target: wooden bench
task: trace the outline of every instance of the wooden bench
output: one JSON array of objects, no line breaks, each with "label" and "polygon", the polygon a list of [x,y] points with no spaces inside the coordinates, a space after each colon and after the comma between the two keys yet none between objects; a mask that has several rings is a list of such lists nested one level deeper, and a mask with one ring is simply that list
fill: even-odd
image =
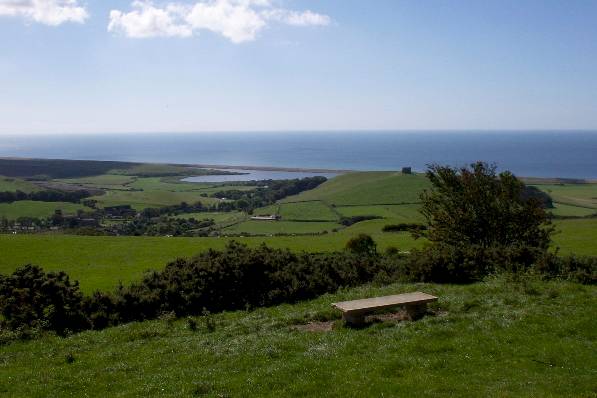
[{"label": "wooden bench", "polygon": [[342,311],[344,321],[349,324],[356,325],[363,324],[365,315],[374,311],[399,306],[404,306],[408,314],[410,319],[416,319],[423,315],[426,311],[427,303],[436,301],[437,297],[421,292],[413,292],[409,293],[387,296],[334,303],[333,302],[332,306]]}]

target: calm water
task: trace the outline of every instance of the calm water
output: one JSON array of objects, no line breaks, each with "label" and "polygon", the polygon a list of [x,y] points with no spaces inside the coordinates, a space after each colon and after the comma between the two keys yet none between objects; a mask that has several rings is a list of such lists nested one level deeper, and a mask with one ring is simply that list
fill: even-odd
[{"label": "calm water", "polygon": [[304,172],[275,171],[263,170],[246,170],[228,169],[225,171],[243,173],[238,175],[209,175],[188,177],[181,180],[183,181],[192,182],[228,182],[260,180],[266,180],[270,179],[275,180],[302,178],[317,176],[322,176],[327,178],[331,178],[337,175],[337,173],[326,173]]},{"label": "calm water", "polygon": [[66,136],[0,136],[0,156],[111,160],[229,165],[241,165],[364,170],[394,170],[410,165],[415,170],[424,170],[426,165],[433,162],[458,166],[477,160],[496,162],[500,169],[508,169],[521,176],[597,178],[597,132],[554,131],[550,132],[473,132],[354,132],[338,133],[299,132],[261,133],[142,134]]}]

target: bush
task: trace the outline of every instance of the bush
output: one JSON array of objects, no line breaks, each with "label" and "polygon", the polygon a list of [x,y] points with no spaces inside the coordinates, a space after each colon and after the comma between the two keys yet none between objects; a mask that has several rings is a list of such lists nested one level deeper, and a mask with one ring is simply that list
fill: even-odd
[{"label": "bush", "polygon": [[[372,281],[378,273],[388,274],[384,264],[373,257],[356,255],[350,252],[327,254],[297,254],[288,250],[274,249],[263,246],[253,249],[231,241],[224,251],[209,250],[191,259],[179,259],[168,264],[163,271],[148,273],[141,282],[117,289],[112,300],[120,322],[154,318],[163,312],[174,311],[177,316],[201,314],[204,309],[212,313],[227,310],[235,310],[273,305],[307,299],[348,286],[353,286]],[[90,314],[90,318],[96,318],[95,314]]]},{"label": "bush", "polygon": [[536,272],[550,278],[560,278],[569,280],[575,282],[586,284],[597,284],[597,257],[581,257],[573,255],[572,256],[560,257],[553,255],[549,255],[537,262],[535,269]]},{"label": "bush", "polygon": [[0,312],[3,316],[2,325],[14,330],[24,326],[34,328],[53,330],[60,334],[65,334],[69,331],[78,331],[89,327],[89,323],[84,313],[82,305],[83,297],[79,289],[78,282],[71,283],[67,274],[63,272],[53,272],[45,273],[39,266],[27,265],[18,269],[10,276],[0,276]]},{"label": "bush", "polygon": [[480,246],[460,246],[436,244],[421,250],[414,250],[406,262],[402,263],[399,273],[399,278],[403,280],[421,282],[454,283],[469,283],[481,280],[490,274],[503,271],[516,273],[530,270],[536,263],[544,260],[546,254],[542,249],[524,247],[498,248],[494,247],[488,248]]},{"label": "bush", "polygon": [[347,243],[345,247],[348,251],[355,254],[366,255],[370,256],[376,254],[377,245],[373,239],[369,235],[365,234],[359,234],[359,235],[350,239]]}]

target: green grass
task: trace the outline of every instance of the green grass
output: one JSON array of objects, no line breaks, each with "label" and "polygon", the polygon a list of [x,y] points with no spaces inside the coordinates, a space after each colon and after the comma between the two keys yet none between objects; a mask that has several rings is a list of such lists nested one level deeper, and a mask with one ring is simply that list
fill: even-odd
[{"label": "green grass", "polygon": [[[297,251],[326,252],[343,249],[347,241],[358,233],[357,224],[338,233],[315,236],[246,237],[242,238],[191,238],[80,236],[52,234],[42,235],[0,235],[0,274],[12,273],[17,267],[30,263],[39,265],[48,270],[63,270],[80,282],[83,290],[90,292],[96,289],[111,290],[121,281],[125,283],[139,279],[145,270],[163,268],[167,262],[179,257],[188,257],[210,248],[221,249],[232,239],[254,246],[264,243],[272,247],[287,248]],[[422,240],[414,241],[407,233],[389,234],[379,232],[373,235],[381,251],[391,245],[405,250],[423,244]]]},{"label": "green grass", "polygon": [[90,198],[97,200],[100,207],[120,205],[130,205],[137,210],[141,210],[145,208],[156,207],[160,207],[178,204],[182,202],[193,203],[199,201],[205,204],[211,204],[220,201],[215,198],[209,198],[201,197],[198,192],[185,192],[157,191],[113,191],[108,191],[103,195],[95,196]]},{"label": "green grass", "polygon": [[0,192],[8,191],[13,192],[18,190],[27,193],[33,192],[41,190],[40,188],[33,183],[16,178],[0,176]]},{"label": "green grass", "polygon": [[236,220],[245,218],[244,214],[240,212],[199,212],[197,213],[187,213],[181,214],[174,216],[174,218],[185,219],[194,218],[198,220],[207,219],[213,219],[217,223],[223,223],[230,222]]},{"label": "green grass", "polygon": [[280,233],[289,234],[298,234],[317,233],[325,231],[331,232],[334,229],[341,228],[341,225],[334,222],[303,222],[281,221],[257,221],[249,220],[224,229],[222,233],[231,233],[236,234],[240,233],[253,234],[276,234]]},{"label": "green grass", "polygon": [[129,189],[125,186],[134,181],[134,177],[123,175],[104,174],[102,175],[85,177],[68,179],[60,179],[56,181],[88,187],[94,188],[117,189]]},{"label": "green grass", "polygon": [[[214,332],[208,332],[202,317],[195,318],[200,328],[191,332],[185,320],[134,323],[99,331],[89,331],[66,338],[47,336],[32,341],[16,342],[0,347],[0,394],[17,397],[108,396],[131,397],[145,396],[178,397],[204,396],[219,397],[269,397],[438,396],[587,397],[595,395],[597,320],[594,315],[597,304],[597,288],[561,282],[541,282],[534,280],[517,282],[495,277],[484,283],[469,285],[397,284],[384,287],[365,286],[322,296],[316,300],[268,308],[211,315],[216,325]],[[361,329],[343,328],[337,320],[339,314],[330,309],[330,303],[343,300],[407,292],[418,290],[439,295],[439,302],[431,306],[432,314],[416,322],[386,320]],[[294,327],[313,319],[331,319],[334,328],[327,332],[310,332]],[[75,360],[70,363],[65,360],[68,354]]]},{"label": "green grass", "polygon": [[43,218],[51,216],[57,209],[61,209],[64,214],[76,214],[77,210],[82,209],[90,212],[91,209],[80,204],[65,202],[52,202],[30,201],[18,201],[11,203],[0,203],[0,218],[4,217],[11,220],[14,220],[20,217],[30,217]]},{"label": "green grass", "polygon": [[400,222],[422,222],[423,218],[419,211],[421,205],[417,204],[408,204],[406,205],[375,205],[353,206],[342,206],[336,207],[336,210],[345,217],[371,215],[378,216]]},{"label": "green grass", "polygon": [[535,185],[540,189],[548,193],[554,201],[559,203],[590,208],[597,209],[597,183],[590,183],[586,184],[555,184]]},{"label": "green grass", "polygon": [[328,206],[322,202],[318,201],[314,201],[311,202],[284,203],[280,205],[279,213],[282,217],[283,220],[309,220],[332,221],[338,220],[338,215]]},{"label": "green grass", "polygon": [[578,219],[558,220],[554,222],[557,233],[553,236],[554,240],[555,246],[560,247],[562,254],[572,254],[597,256],[597,218],[591,218],[589,219]]},{"label": "green grass", "polygon": [[356,172],[337,176],[314,189],[282,200],[282,202],[289,202],[315,200],[321,200],[329,204],[334,204],[338,206],[345,205],[397,204],[418,202],[421,191],[429,186],[429,182],[424,175],[404,175],[398,172]]},{"label": "green grass", "polygon": [[[413,240],[408,233],[384,233],[380,230],[389,220],[370,220],[353,225],[338,232],[315,236],[286,236],[230,238],[177,238],[155,237],[104,237],[57,235],[0,235],[0,273],[5,274],[12,272],[19,266],[29,263],[38,264],[49,270],[64,270],[81,282],[82,288],[87,292],[97,289],[108,290],[114,288],[119,281],[128,282],[139,279],[146,269],[161,269],[167,262],[179,257],[187,257],[209,248],[223,248],[226,243],[232,239],[254,246],[264,243],[276,248],[288,248],[297,251],[325,252],[343,249],[348,240],[360,233],[369,233],[377,243],[380,251],[392,246],[407,251],[423,245],[425,240]],[[597,255],[597,219],[576,219],[572,220],[559,220],[555,224],[559,232],[554,237],[554,247],[560,247],[560,254]],[[311,223],[291,223],[295,224],[313,224]]]},{"label": "green grass", "polygon": [[584,217],[592,215],[597,213],[597,209],[576,206],[559,203],[554,203],[554,208],[549,210],[553,214],[557,216],[565,216]]}]

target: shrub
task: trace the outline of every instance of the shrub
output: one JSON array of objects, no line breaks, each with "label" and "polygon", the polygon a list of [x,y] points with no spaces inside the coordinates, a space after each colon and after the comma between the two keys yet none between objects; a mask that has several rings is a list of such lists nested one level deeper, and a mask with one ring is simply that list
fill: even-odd
[{"label": "shrub", "polygon": [[487,248],[479,246],[460,246],[436,244],[421,250],[414,250],[406,262],[402,262],[398,277],[404,280],[422,282],[453,283],[468,283],[481,280],[488,275],[497,272],[511,272],[516,273],[530,270],[539,261],[543,261],[545,254],[541,249],[524,247],[499,248],[493,247]]},{"label": "shrub", "polygon": [[65,272],[53,272],[45,273],[39,266],[27,265],[18,269],[10,276],[0,276],[0,312],[3,317],[2,324],[11,329],[17,329],[24,326],[49,330],[53,330],[60,334],[65,334],[69,331],[78,331],[89,327],[89,323],[84,313],[82,304],[83,298],[77,282],[72,283]]},{"label": "shrub", "polygon": [[360,234],[357,236],[352,238],[347,242],[345,246],[346,250],[354,254],[371,256],[369,255],[375,255],[377,250],[377,246],[375,242],[372,237],[366,234]]}]

